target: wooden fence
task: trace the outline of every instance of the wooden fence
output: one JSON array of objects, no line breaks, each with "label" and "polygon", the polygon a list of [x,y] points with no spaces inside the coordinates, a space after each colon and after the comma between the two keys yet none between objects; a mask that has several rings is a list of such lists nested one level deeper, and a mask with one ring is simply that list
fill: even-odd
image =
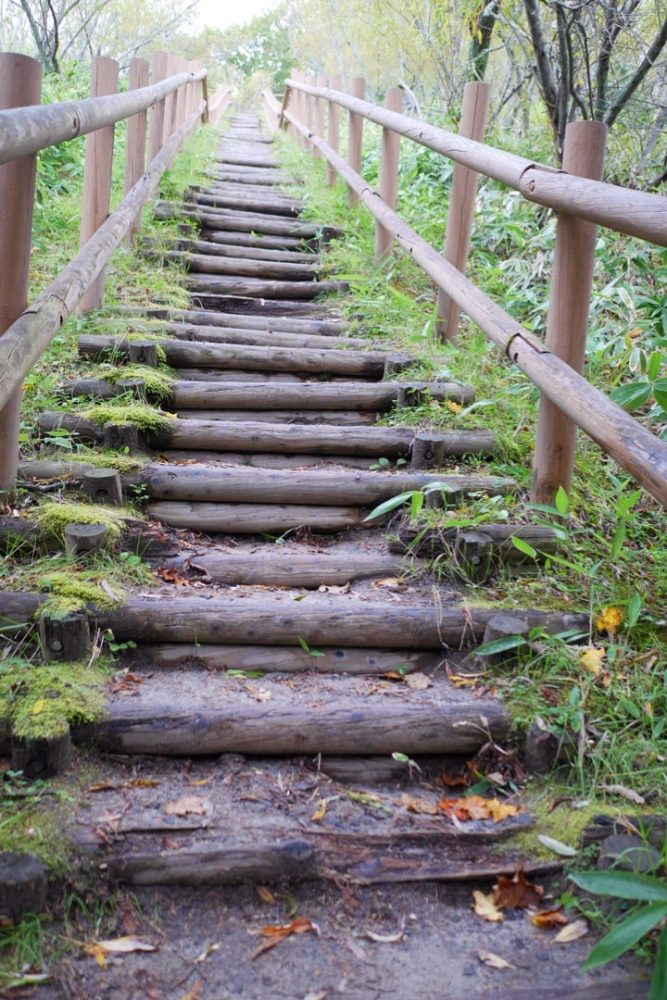
[{"label": "wooden fence", "polygon": [[[265,115],[271,129],[289,128],[296,141],[327,159],[329,184],[333,184],[337,173],[346,181],[350,205],[361,200],[376,218],[376,259],[384,258],[395,240],[431,277],[438,289],[437,328],[441,338],[455,339],[461,309],[490,337],[542,392],[536,440],[532,497],[535,502],[552,502],[559,485],[569,491],[574,465],[576,429],[581,428],[666,507],[667,503],[667,443],[655,436],[580,375],[584,365],[597,224],[667,247],[667,198],[601,182],[607,128],[598,122],[582,121],[568,125],[562,170],[543,165],[482,143],[489,94],[487,83],[467,83],[458,135],[402,114],[402,91],[393,87],[387,92],[383,108],[364,100],[365,82],[361,77],[351,81],[351,94],[334,87],[305,82],[304,74],[295,71],[287,82],[282,102],[266,90],[263,95]],[[465,277],[477,182],[480,173],[520,192],[527,200],[557,210],[557,232],[545,341],[530,333]],[[395,211],[401,135],[455,161],[443,254],[423,240]],[[363,121],[371,121],[383,128],[378,190],[373,190],[361,176]],[[340,108],[348,111],[347,161],[340,156]],[[328,107],[327,137],[325,141],[324,108]]]},{"label": "wooden fence", "polygon": [[[100,305],[104,291],[104,268],[115,249],[128,234],[137,230],[142,206],[155,192],[181,145],[201,121],[218,121],[231,94],[227,87],[208,100],[207,71],[200,65],[163,52],[155,52],[151,65],[144,59],[133,59],[129,68],[127,93],[117,93],[119,68],[115,61],[101,56],[92,60],[90,99],[41,106],[41,67],[36,60],[15,53],[0,53],[0,315],[0,492],[14,489],[18,464],[18,436],[22,381],[74,309],[84,312]],[[81,216],[80,252],[28,308],[27,298],[36,171],[36,152],[87,133]],[[110,204],[115,122],[128,119],[126,142],[124,200],[110,215]]]}]

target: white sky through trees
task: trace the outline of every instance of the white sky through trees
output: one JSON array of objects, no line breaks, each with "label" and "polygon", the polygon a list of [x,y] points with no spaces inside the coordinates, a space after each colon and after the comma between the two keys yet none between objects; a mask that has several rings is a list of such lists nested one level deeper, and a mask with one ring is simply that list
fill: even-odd
[{"label": "white sky through trees", "polygon": [[199,6],[194,13],[192,28],[196,27],[200,28],[209,27],[223,29],[235,24],[243,24],[276,5],[277,0],[200,0]]}]

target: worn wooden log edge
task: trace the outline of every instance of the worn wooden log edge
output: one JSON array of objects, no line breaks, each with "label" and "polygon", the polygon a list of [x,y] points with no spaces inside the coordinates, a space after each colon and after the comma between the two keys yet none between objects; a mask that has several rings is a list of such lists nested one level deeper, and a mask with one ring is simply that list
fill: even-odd
[{"label": "worn wooden log edge", "polygon": [[[126,551],[146,556],[167,557],[178,552],[178,544],[171,540],[164,529],[145,524],[140,521],[129,521],[122,533],[118,544],[121,551]],[[3,515],[0,519],[0,551],[13,550],[17,543],[24,542],[47,552],[62,551],[65,547],[62,541],[44,532],[38,523],[25,518]]]},{"label": "worn wooden log edge", "polygon": [[26,376],[60,330],[66,320],[127,234],[142,207],[157,190],[162,176],[171,163],[182,144],[198,125],[204,105],[203,101],[168,140],[152,162],[148,170],[124,198],[120,205],[106,220],[75,258],[60,272],[56,278],[11,325],[0,338],[0,410],[4,407]]},{"label": "worn wooden log edge", "polygon": [[112,306],[111,312],[130,316],[145,316],[149,318],[202,325],[243,328],[260,330],[338,335],[344,335],[348,330],[347,323],[333,319],[307,319],[289,316],[274,316],[266,315],[246,316],[236,313],[187,309],[126,306]]},{"label": "worn wooden log edge", "polygon": [[[474,530],[488,537],[491,541],[493,558],[505,563],[520,564],[531,563],[534,559],[515,547],[511,540],[514,536],[524,541],[535,549],[540,560],[557,551],[560,543],[557,531],[548,526],[525,524],[477,524]],[[436,558],[440,556],[448,557],[456,546],[459,533],[468,529],[460,528],[422,529],[410,524],[400,526],[398,536],[389,538],[389,550],[398,554],[410,553],[416,556]]]}]

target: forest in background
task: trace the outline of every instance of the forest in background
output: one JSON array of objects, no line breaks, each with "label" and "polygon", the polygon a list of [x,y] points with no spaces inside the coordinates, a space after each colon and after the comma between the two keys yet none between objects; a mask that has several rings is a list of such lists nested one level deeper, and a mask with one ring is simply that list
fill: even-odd
[{"label": "forest in background", "polygon": [[379,100],[390,84],[403,87],[407,112],[432,121],[456,123],[465,81],[486,78],[492,87],[491,134],[507,148],[528,149],[557,162],[567,122],[581,118],[605,121],[611,129],[608,180],[658,190],[667,178],[667,3],[663,0],[481,0],[283,0],[249,22],[223,30],[213,28],[193,29],[198,0],[19,0],[0,0],[0,48],[38,55],[48,73],[62,73],[100,53],[117,59],[123,68],[134,55],[148,56],[158,47],[206,63],[215,79],[234,84],[243,96],[251,99],[267,84],[279,93],[293,65],[308,73],[366,77],[370,99]]}]

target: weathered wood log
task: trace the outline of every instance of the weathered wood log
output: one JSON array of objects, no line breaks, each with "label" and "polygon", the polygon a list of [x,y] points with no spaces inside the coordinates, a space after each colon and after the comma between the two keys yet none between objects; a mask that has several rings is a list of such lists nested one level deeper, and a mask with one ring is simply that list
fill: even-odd
[{"label": "weathered wood log", "polygon": [[[511,539],[516,537],[526,542],[537,550],[538,554],[547,554],[557,550],[559,543],[557,534],[551,527],[539,525],[509,524],[479,524],[474,529],[489,537],[493,545],[493,558],[507,563],[518,564],[533,560],[514,546]],[[398,538],[392,538],[389,542],[390,550],[397,553],[411,552],[422,557],[436,557],[443,554],[448,555],[456,541],[456,535],[460,529],[428,529],[426,532],[414,525],[406,524],[399,529]]]},{"label": "weathered wood log", "polygon": [[148,661],[150,665],[168,668],[175,667],[199,667],[211,670],[226,670],[259,671],[269,673],[294,673],[309,672],[327,674],[379,675],[400,669],[406,673],[432,668],[442,661],[440,652],[405,650],[392,651],[373,649],[342,647],[319,649],[316,656],[302,649],[265,645],[220,645],[179,643],[175,644],[142,644],[126,656],[129,662],[140,665]]},{"label": "weathered wood log", "polygon": [[351,504],[366,506],[388,499],[402,492],[421,489],[434,482],[444,482],[453,497],[462,497],[472,492],[503,493],[515,488],[515,481],[501,477],[420,474],[367,471],[320,470],[295,476],[293,472],[263,469],[223,468],[202,464],[176,467],[151,463],[142,470],[141,481],[154,499],[173,500],[238,502],[251,499],[259,503],[266,503]]},{"label": "weathered wood log", "polygon": [[8,551],[17,553],[26,551],[35,546],[39,546],[39,529],[36,523],[18,516],[10,515],[2,515],[0,519],[0,550],[4,552]]},{"label": "weathered wood log", "polygon": [[108,529],[103,525],[77,524],[71,524],[66,526],[64,530],[65,550],[67,557],[72,558],[92,552],[98,552],[104,550],[108,544]]},{"label": "weathered wood log", "polygon": [[[94,619],[99,627],[111,629],[117,639],[132,639],[139,642],[193,642],[254,645],[261,643],[298,647],[300,637],[311,646],[337,646],[342,635],[350,646],[424,650],[480,644],[488,619],[506,609],[451,605],[438,606],[429,599],[413,605],[364,600],[353,595],[311,595],[297,603],[289,596],[278,593],[255,598],[239,597],[229,594],[222,598],[131,598],[113,610],[95,612]],[[535,611],[521,609],[517,612],[527,619],[531,627],[542,626],[550,632],[588,624],[588,616]],[[0,614],[8,607],[16,613],[15,595],[0,594]]]},{"label": "weathered wood log", "polygon": [[279,166],[278,162],[271,158],[264,158],[236,153],[231,150],[224,155],[219,155],[215,157],[215,162],[223,164],[229,164],[253,168],[261,168],[265,170],[277,170]]},{"label": "weathered wood log", "polygon": [[261,754],[319,753],[344,754],[392,754],[397,748],[406,753],[474,753],[487,738],[502,740],[509,726],[501,705],[492,701],[448,702],[442,697],[397,702],[380,696],[342,699],[325,703],[312,701],[306,708],[274,699],[268,704],[248,704],[248,699],[230,692],[225,703],[214,708],[204,702],[180,710],[153,700],[144,706],[128,700],[110,703],[103,722],[76,728],[76,742],[92,742],[103,751],[119,753],[151,753],[161,755],[205,755],[229,752]]},{"label": "weathered wood log", "polygon": [[414,362],[414,357],[404,352],[396,352],[385,355],[384,363],[384,379],[392,380]]},{"label": "weathered wood log", "polygon": [[318,279],[320,272],[311,266],[304,264],[278,261],[256,260],[240,258],[211,256],[200,254],[171,251],[164,256],[167,261],[174,261],[186,268],[192,274],[201,273],[215,275],[243,276],[262,279],[286,279],[292,281],[314,282]]},{"label": "weathered wood log", "polygon": [[446,438],[444,434],[420,432],[416,434],[413,440],[410,456],[410,465],[412,469],[437,468],[444,463]]},{"label": "weathered wood log", "polygon": [[62,617],[55,618],[45,614],[41,615],[39,622],[39,635],[42,654],[46,661],[58,660],[67,662],[72,661],[87,660],[90,654],[90,628],[88,619],[85,613],[74,612]]},{"label": "weathered wood log", "polygon": [[396,397],[396,403],[398,408],[407,408],[422,405],[433,397],[429,383],[425,382],[414,382],[412,383],[398,383],[398,389]]},{"label": "weathered wood log", "polygon": [[71,739],[69,731],[50,738],[30,739],[20,739],[12,736],[11,749],[11,765],[13,770],[22,772],[27,779],[46,779],[61,773],[68,767],[71,757]]},{"label": "weathered wood log", "polygon": [[220,227],[209,227],[204,220],[200,220],[201,224],[200,233],[202,239],[212,242],[218,242],[228,245],[236,245],[262,249],[299,250],[303,251],[306,247],[303,240],[298,237],[271,235],[257,235],[253,232],[237,232],[232,229],[224,229]]},{"label": "weathered wood log", "polygon": [[[203,255],[210,258],[230,258],[257,261],[300,264],[316,269],[320,266],[321,260],[319,255],[308,249],[299,251],[275,250],[221,244],[223,243],[192,239],[177,241],[174,245],[174,249],[182,252]],[[146,239],[143,244],[150,251],[154,245],[161,251],[162,245]]]},{"label": "weathered wood log", "polygon": [[57,394],[70,398],[81,396],[87,396],[98,399],[109,399],[122,393],[124,391],[117,384],[108,382],[102,379],[84,378],[77,378],[69,381],[58,386]]},{"label": "weathered wood log", "polygon": [[341,506],[319,506],[242,503],[229,504],[217,503],[204,503],[194,504],[164,501],[150,504],[147,509],[150,516],[174,527],[184,527],[195,531],[211,533],[236,533],[241,534],[280,533],[303,526],[315,531],[336,532],[361,524],[365,513],[360,508]]},{"label": "weathered wood log", "polygon": [[218,191],[195,193],[190,200],[195,205],[229,208],[238,210],[263,213],[282,217],[297,218],[303,210],[303,204],[285,199],[253,196],[242,197],[236,194],[229,193],[225,194],[222,190]]},{"label": "weathered wood log", "polygon": [[144,364],[152,367],[156,367],[158,363],[158,345],[153,341],[145,340],[139,341],[129,341],[128,351],[130,362],[138,364]]},{"label": "weathered wood log", "polygon": [[291,552],[283,555],[272,550],[251,552],[243,551],[239,554],[211,550],[194,556],[190,553],[168,561],[164,564],[182,572],[195,571],[218,583],[235,584],[265,584],[283,587],[317,588],[322,585],[342,585],[357,579],[401,576],[407,566],[400,558],[378,553],[345,550],[302,554]]},{"label": "weathered wood log", "polygon": [[154,218],[161,220],[184,217],[193,219],[211,229],[222,231],[257,233],[263,236],[272,236],[287,237],[298,241],[315,240],[320,236],[321,230],[314,225],[285,220],[259,213],[243,212],[222,209],[200,208],[188,203],[168,202],[158,202],[154,206]]},{"label": "weathered wood log", "polygon": [[82,475],[82,486],[85,493],[93,502],[114,505],[121,505],[123,501],[123,492],[121,478],[117,470],[104,468],[90,470]]},{"label": "weathered wood log", "polygon": [[213,274],[191,273],[184,280],[186,288],[195,292],[204,292],[213,294],[290,300],[294,299],[307,300],[342,293],[348,290],[348,283],[343,281],[270,280],[248,277],[237,277]]},{"label": "weathered wood log", "polygon": [[[496,615],[489,620],[486,626],[482,642],[483,646],[492,642],[508,639],[512,637],[525,638],[531,629],[527,621],[519,615],[506,613]],[[510,649],[478,658],[481,662],[489,666],[507,666],[516,659],[516,649]]]},{"label": "weathered wood log", "polygon": [[25,914],[39,914],[45,909],[47,898],[48,872],[43,862],[34,854],[12,851],[0,852],[0,915],[18,922]]},{"label": "weathered wood log", "polygon": [[338,426],[366,426],[374,424],[377,419],[377,414],[358,411],[290,410],[268,410],[264,412],[251,410],[237,410],[219,411],[206,409],[200,410],[178,410],[177,415],[179,419],[215,420],[225,422],[255,422],[298,424],[330,424]]},{"label": "weathered wood log", "polygon": [[475,530],[466,529],[457,531],[450,561],[444,568],[448,575],[461,579],[465,582],[480,584],[485,582],[491,573],[493,548],[491,539],[483,533]]},{"label": "weathered wood log", "polygon": [[[350,410],[387,412],[398,397],[401,390],[401,383],[382,382],[374,383],[355,383],[305,382],[293,384],[227,384],[193,385],[180,381],[172,384],[172,400],[175,408],[180,409],[207,407],[218,409],[245,409],[266,410],[294,408],[301,410]],[[439,400],[471,401],[474,391],[469,387],[447,382],[435,383],[424,384],[431,399]]]},{"label": "weathered wood log", "polygon": [[[168,363],[176,367],[242,368],[247,370],[272,371],[296,371],[350,375],[370,378],[379,377],[383,369],[384,355],[379,352],[362,352],[342,350],[295,348],[273,348],[227,345],[162,339],[158,342],[165,352]],[[85,335],[79,338],[79,352],[86,357],[100,358],[112,353],[117,357],[127,356],[129,341],[119,337]]]},{"label": "weathered wood log", "polygon": [[[179,368],[175,368],[176,375],[193,388],[192,383],[213,383],[217,384],[229,382],[244,383],[256,381],[268,386],[273,383],[302,383],[308,380],[311,376],[304,374],[280,372],[243,371],[235,369],[220,370],[201,368]],[[328,376],[327,380],[335,383],[346,380],[346,376]]]},{"label": "weathered wood log", "polygon": [[182,340],[215,343],[224,343],[272,347],[277,346],[301,348],[342,349],[355,347],[364,350],[372,349],[375,345],[363,340],[348,338],[340,338],[324,335],[251,330],[243,328],[191,325],[193,324],[168,323],[166,332]]},{"label": "weathered wood log", "polygon": [[[163,532],[137,521],[127,524],[121,535],[119,546],[121,550],[146,556],[167,557],[175,554],[178,550],[178,545]],[[45,534],[37,523],[23,518],[0,518],[0,551],[13,550],[16,538],[26,539],[43,551],[62,551],[63,546],[62,540]],[[79,545],[83,538],[82,528],[93,529],[87,534],[98,535],[100,526],[68,526],[65,530],[65,545],[67,542],[68,528],[78,528],[77,537]],[[51,478],[54,463],[36,461],[33,465],[44,466],[45,478]],[[77,471],[71,471],[67,474],[76,479]],[[133,474],[132,485],[136,485]]]},{"label": "weathered wood log", "polygon": [[[291,316],[267,315],[244,316],[237,313],[228,313],[216,311],[190,310],[179,310],[175,309],[163,310],[146,309],[140,308],[137,313],[153,318],[196,325],[215,326],[298,333],[343,336],[348,332],[347,324],[339,320],[318,318],[310,319]],[[133,315],[138,314],[129,308],[122,310],[117,306],[116,311],[120,311],[124,314]]]},{"label": "weathered wood log", "polygon": [[199,291],[190,291],[190,302],[193,307],[200,310],[228,311],[251,316],[264,314],[279,315],[295,315],[309,317],[322,315],[323,309],[330,304],[328,300],[309,300],[251,297],[239,295],[228,295],[211,292]]},{"label": "weathered wood log", "polygon": [[56,411],[47,411],[41,413],[38,418],[38,428],[41,433],[47,432],[57,429],[62,429],[75,434],[87,440],[92,440],[101,443],[104,439],[104,431],[91,421],[73,414]]},{"label": "weathered wood log", "polygon": [[[102,440],[106,449],[132,455],[138,454],[146,450],[143,436],[136,426],[126,423],[119,424],[113,423],[107,423],[102,430]],[[81,420],[81,428],[76,431],[79,436],[86,437],[88,433],[84,430],[85,422]],[[95,441],[100,439],[94,436]]]},{"label": "weathered wood log", "polygon": [[246,185],[259,185],[264,187],[277,186],[292,186],[301,183],[296,179],[273,170],[251,169],[243,172],[222,168],[206,170],[206,175],[220,182],[231,182]]},{"label": "weathered wood log", "polygon": [[319,768],[322,772],[335,781],[348,784],[359,784],[363,786],[385,783],[408,778],[409,770],[407,762],[394,759],[390,756],[384,757],[345,757],[323,756],[319,763]]}]

